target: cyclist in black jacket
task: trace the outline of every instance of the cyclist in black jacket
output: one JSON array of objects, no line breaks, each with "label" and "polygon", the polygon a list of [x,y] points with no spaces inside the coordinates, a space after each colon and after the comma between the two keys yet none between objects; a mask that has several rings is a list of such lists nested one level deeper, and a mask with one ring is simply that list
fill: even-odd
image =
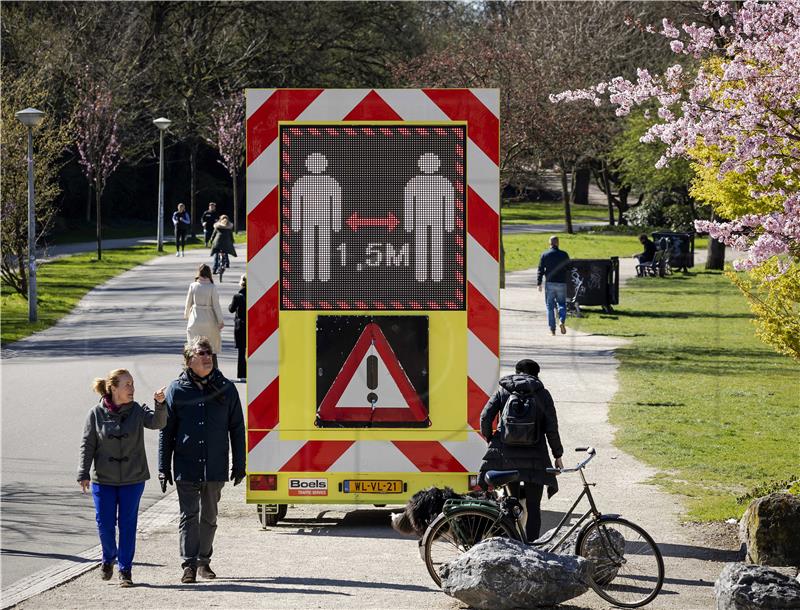
[{"label": "cyclist in black jacket", "polygon": [[[489,400],[483,410],[480,418],[481,432],[489,445],[481,466],[481,473],[491,470],[520,470],[520,482],[510,484],[512,495],[520,499],[525,498],[527,511],[526,535],[530,542],[538,538],[541,525],[540,504],[544,486],[548,486],[548,498],[558,492],[556,476],[545,471],[552,466],[548,452],[548,444],[557,468],[563,468],[562,456],[563,450],[558,429],[558,421],[552,397],[538,377],[540,367],[534,360],[522,359],[516,365],[516,374],[504,377],[500,380],[498,389]],[[511,446],[504,444],[501,426],[494,429],[493,422],[501,413],[512,392],[533,396],[537,413],[538,439],[532,446]]]}]

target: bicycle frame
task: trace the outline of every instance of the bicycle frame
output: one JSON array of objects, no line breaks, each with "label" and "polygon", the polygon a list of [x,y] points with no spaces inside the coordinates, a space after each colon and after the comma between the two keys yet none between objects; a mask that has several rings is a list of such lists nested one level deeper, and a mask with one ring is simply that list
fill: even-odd
[{"label": "bicycle frame", "polygon": [[[565,514],[547,539],[527,542],[530,546],[539,547],[543,547],[549,544],[558,534],[574,513],[575,509],[584,497],[588,499],[590,507],[551,548],[555,549],[561,546],[572,533],[576,531],[591,515],[595,519],[599,519],[602,515],[596,505],[590,490],[590,486],[594,485],[587,482],[582,469],[578,469],[583,485],[583,489],[570,508]],[[519,519],[515,519],[517,530],[521,540],[527,540],[521,523]],[[507,485],[504,488],[507,493]]]}]

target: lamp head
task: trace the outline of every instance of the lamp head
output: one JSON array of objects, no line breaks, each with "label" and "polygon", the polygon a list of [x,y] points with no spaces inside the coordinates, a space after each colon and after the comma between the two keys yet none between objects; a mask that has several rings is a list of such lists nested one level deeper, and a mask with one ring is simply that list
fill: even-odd
[{"label": "lamp head", "polygon": [[163,131],[167,129],[171,125],[172,121],[164,117],[160,117],[152,121],[157,126],[159,130]]},{"label": "lamp head", "polygon": [[44,120],[45,113],[34,108],[26,108],[26,109],[16,112],[15,115],[26,127],[37,127]]}]

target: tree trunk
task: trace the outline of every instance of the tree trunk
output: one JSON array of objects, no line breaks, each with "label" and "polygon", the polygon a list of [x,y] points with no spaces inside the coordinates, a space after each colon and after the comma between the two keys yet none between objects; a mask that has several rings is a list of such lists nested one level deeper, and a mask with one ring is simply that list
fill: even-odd
[{"label": "tree trunk", "polygon": [[100,261],[102,257],[101,236],[101,190],[99,186],[95,187],[96,211],[96,228],[97,250],[97,260]]},{"label": "tree trunk", "polygon": [[28,297],[28,279],[26,265],[28,253],[21,248],[17,252],[17,264],[19,268],[19,292],[27,301]]},{"label": "tree trunk", "polygon": [[567,178],[567,173],[565,163],[560,163],[560,172],[562,191],[562,200],[564,205],[565,219],[565,229],[568,234],[572,234],[573,232],[570,201],[570,195]]},{"label": "tree trunk", "polygon": [[590,168],[582,168],[580,169],[573,169],[573,187],[571,195],[571,200],[573,204],[588,205],[589,201],[588,197],[591,173]]},{"label": "tree trunk", "polygon": [[238,234],[239,230],[238,211],[237,183],[237,175],[234,170],[232,173],[233,199],[233,214],[234,232]]},{"label": "tree trunk", "polygon": [[615,226],[614,203],[614,198],[611,189],[611,185],[608,176],[608,168],[606,162],[602,160],[601,164],[600,175],[604,192],[605,192],[607,200],[608,214],[609,226]]},{"label": "tree trunk", "polygon": [[705,267],[708,270],[723,270],[725,262],[725,245],[721,242],[713,238],[709,240],[708,256]]},{"label": "tree trunk", "polygon": [[197,150],[198,146],[194,139],[190,143],[189,150],[190,148],[190,235],[193,239],[196,237],[195,224],[196,198],[196,180]]},{"label": "tree trunk", "polygon": [[88,225],[91,221],[92,195],[92,190],[91,183],[89,183],[87,192],[86,211],[86,221]]},{"label": "tree trunk", "polygon": [[[617,198],[618,216],[618,222],[620,226],[628,226],[628,221],[623,214],[632,207],[628,204],[628,198],[631,188],[629,185],[623,185],[618,192]],[[641,203],[642,196],[640,196],[639,203]]]},{"label": "tree trunk", "polygon": [[500,285],[500,289],[505,288],[505,254],[503,238],[502,226],[501,225],[500,238],[500,254],[499,263]]}]

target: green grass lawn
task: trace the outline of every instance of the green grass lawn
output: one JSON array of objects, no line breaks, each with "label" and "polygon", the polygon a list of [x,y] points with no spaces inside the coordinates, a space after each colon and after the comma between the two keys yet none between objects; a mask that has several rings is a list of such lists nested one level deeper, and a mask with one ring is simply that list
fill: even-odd
[{"label": "green grass lawn", "polygon": [[740,516],[746,506],[737,504],[736,497],[764,483],[798,476],[798,440],[800,436],[800,364],[776,353],[756,338],[749,309],[743,296],[722,273],[702,271],[685,275],[630,280],[623,289],[618,307],[612,316],[595,311],[569,323],[575,330],[627,338],[629,343],[615,352],[622,363],[619,370],[620,389],[610,407],[610,420],[617,428],[616,445],[661,471],[654,481],[668,490],[688,497],[687,518],[691,520],[718,520]]},{"label": "green grass lawn", "polygon": [[[95,252],[62,257],[41,265],[37,273],[38,309],[38,321],[32,324],[28,322],[28,301],[3,284],[0,296],[2,315],[2,326],[0,330],[0,341],[4,344],[21,339],[51,326],[72,310],[87,292],[117,275],[146,261],[159,256],[174,255],[174,247],[167,246],[164,253],[159,255],[152,244],[122,249],[104,250],[101,262],[96,260]],[[202,248],[203,243],[187,245],[187,249]]]},{"label": "green grass lawn", "polygon": [[[611,233],[607,234],[592,232],[582,232],[573,234],[558,233],[560,240],[560,248],[568,252],[571,258],[607,258],[612,256],[629,257],[642,251],[642,247],[635,235],[631,235]],[[549,234],[533,234],[507,234],[503,236],[506,270],[515,271],[537,267],[541,253],[549,247]],[[696,250],[707,248],[707,237],[694,240]]]},{"label": "green grass lawn", "polygon": [[[103,240],[110,239],[147,237],[156,236],[157,222],[130,221],[123,224],[103,226],[102,234]],[[86,242],[90,242],[96,240],[96,228],[92,225],[87,223],[52,235],[46,240],[49,245],[57,245]],[[166,230],[164,235],[168,236],[172,234],[172,230]]]},{"label": "green grass lawn", "polygon": [[[525,202],[521,203],[505,204],[501,207],[501,216],[503,224],[548,224],[564,222],[564,207],[562,202]],[[573,222],[603,221],[607,222],[608,216],[607,207],[595,205],[572,205],[571,209]]]}]

